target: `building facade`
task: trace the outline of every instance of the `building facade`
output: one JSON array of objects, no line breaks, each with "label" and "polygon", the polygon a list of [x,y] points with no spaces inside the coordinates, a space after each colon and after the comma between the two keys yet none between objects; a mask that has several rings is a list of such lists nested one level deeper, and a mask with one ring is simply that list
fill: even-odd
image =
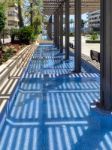
[{"label": "building facade", "polygon": [[7,17],[6,22],[6,27],[4,28],[11,30],[9,29],[14,29],[18,28],[18,21],[19,23],[18,14],[18,8],[16,4],[11,5],[9,6],[7,11],[6,14],[6,19]]},{"label": "building facade", "polygon": [[100,29],[100,10],[92,12],[90,12],[88,14],[88,23],[89,29],[90,31],[94,29]]}]

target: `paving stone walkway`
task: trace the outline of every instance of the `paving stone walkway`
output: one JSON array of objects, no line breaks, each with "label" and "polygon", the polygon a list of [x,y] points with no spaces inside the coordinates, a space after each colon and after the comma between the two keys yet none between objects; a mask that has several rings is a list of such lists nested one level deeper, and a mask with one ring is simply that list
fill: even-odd
[{"label": "paving stone walkway", "polygon": [[10,99],[7,104],[2,116],[0,119],[1,123],[1,130],[0,135],[1,139],[0,144],[0,150],[112,150],[112,130],[110,129],[102,128],[96,124],[92,124],[92,117],[90,109],[90,103],[98,101],[99,97],[100,84],[99,73],[94,71],[90,72],[92,70],[91,66],[86,64],[82,66],[82,73],[78,74],[73,74],[72,71],[74,66],[73,57],[71,56],[69,61],[64,61],[64,54],[60,54],[58,50],[52,45],[41,45],[37,49],[18,83]]}]

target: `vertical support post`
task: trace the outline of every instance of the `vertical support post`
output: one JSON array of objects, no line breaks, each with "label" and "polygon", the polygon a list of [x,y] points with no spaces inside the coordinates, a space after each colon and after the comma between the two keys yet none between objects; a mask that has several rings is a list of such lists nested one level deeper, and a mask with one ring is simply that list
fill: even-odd
[{"label": "vertical support post", "polygon": [[112,0],[100,0],[101,2],[101,64],[101,88],[100,92],[101,98],[101,103],[102,107],[103,107],[107,110],[111,110],[112,112]]},{"label": "vertical support post", "polygon": [[60,9],[60,51],[62,54],[63,50],[63,4]]},{"label": "vertical support post", "polygon": [[50,27],[50,38],[52,41],[52,14],[49,21]]},{"label": "vertical support post", "polygon": [[81,72],[81,0],[75,0],[75,53],[74,51],[75,57],[75,72],[77,73]]},{"label": "vertical support post", "polygon": [[57,22],[56,15],[55,13],[54,16],[54,43],[56,47],[57,43],[57,29],[56,31],[57,26],[56,23],[57,25],[56,20]]},{"label": "vertical support post", "polygon": [[57,16],[57,47],[59,50],[59,43],[60,45],[59,40],[59,30],[60,32],[59,27],[60,29],[59,24],[59,11],[56,16]]},{"label": "vertical support post", "polygon": [[68,60],[69,58],[69,0],[66,0],[65,3],[65,59]]},{"label": "vertical support post", "polygon": [[51,26],[50,19],[47,26],[47,31],[49,39],[51,39]]}]

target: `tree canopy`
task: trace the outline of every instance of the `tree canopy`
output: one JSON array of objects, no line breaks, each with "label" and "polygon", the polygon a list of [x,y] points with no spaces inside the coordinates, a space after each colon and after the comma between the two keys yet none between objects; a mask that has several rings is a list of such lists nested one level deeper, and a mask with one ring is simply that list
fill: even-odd
[{"label": "tree canopy", "polygon": [[4,8],[2,4],[0,4],[0,33],[2,31],[5,26],[5,17]]},{"label": "tree canopy", "polygon": [[4,29],[5,25],[5,14],[4,11],[5,13],[3,5],[1,3],[0,5],[0,32]]},{"label": "tree canopy", "polygon": [[[42,0],[0,0],[0,4],[5,6],[3,7],[7,10],[10,5],[17,4],[18,10],[18,14],[19,24],[18,24],[21,29],[22,27],[30,25],[33,26],[36,33],[40,33],[38,32],[41,31],[42,20],[43,20],[41,8],[42,8]],[[0,22],[0,26],[2,26],[3,22],[1,20]],[[1,9],[0,9],[1,11],[3,10]]]},{"label": "tree canopy", "polygon": [[5,26],[5,13],[4,8],[2,4],[0,4],[0,50],[1,48],[1,42],[2,44],[1,39],[1,33]]}]

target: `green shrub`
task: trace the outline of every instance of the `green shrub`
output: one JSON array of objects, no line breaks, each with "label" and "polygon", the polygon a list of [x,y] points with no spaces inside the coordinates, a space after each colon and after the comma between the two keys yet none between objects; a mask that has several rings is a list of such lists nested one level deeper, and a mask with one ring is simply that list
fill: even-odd
[{"label": "green shrub", "polygon": [[11,33],[11,42],[14,43],[14,41],[18,39],[19,35],[19,29],[12,29],[10,35]]},{"label": "green shrub", "polygon": [[29,44],[34,38],[34,29],[30,26],[26,26],[28,27],[24,27],[19,30],[18,37],[21,43],[24,43]]},{"label": "green shrub", "polygon": [[19,29],[13,29],[11,32],[11,40],[13,44],[15,41],[18,41],[22,43],[28,44],[34,40],[35,40],[34,30],[33,27],[29,26],[24,27]]},{"label": "green shrub", "polygon": [[96,32],[92,32],[94,33],[91,33],[90,37],[91,38],[89,39],[94,41],[98,39],[98,34]]},{"label": "green shrub", "polygon": [[71,31],[70,36],[74,36],[74,33],[72,32]]},{"label": "green shrub", "polygon": [[6,61],[13,56],[14,53],[12,48],[9,48],[5,51],[4,52],[2,56],[2,61],[5,62]]},{"label": "green shrub", "polygon": [[7,55],[8,53],[11,57],[13,55],[14,51],[12,48],[10,48],[7,50]]}]

